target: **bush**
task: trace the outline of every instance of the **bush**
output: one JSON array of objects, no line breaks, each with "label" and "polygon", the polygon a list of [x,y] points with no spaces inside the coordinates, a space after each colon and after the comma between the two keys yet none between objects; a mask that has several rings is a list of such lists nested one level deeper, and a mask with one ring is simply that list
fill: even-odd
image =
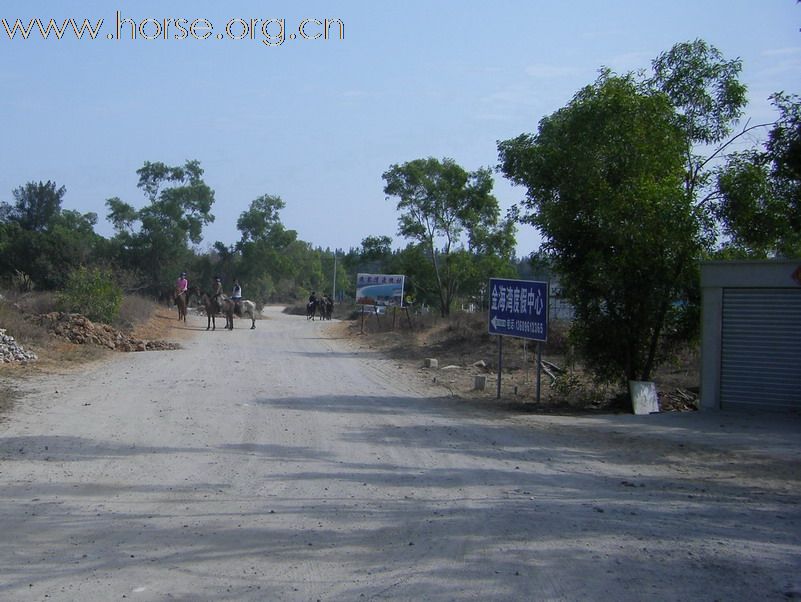
[{"label": "bush", "polygon": [[69,274],[64,290],[59,293],[58,298],[59,307],[63,311],[82,314],[91,320],[106,323],[111,323],[118,317],[122,298],[122,291],[112,280],[110,272],[96,268],[90,269],[82,267]]}]

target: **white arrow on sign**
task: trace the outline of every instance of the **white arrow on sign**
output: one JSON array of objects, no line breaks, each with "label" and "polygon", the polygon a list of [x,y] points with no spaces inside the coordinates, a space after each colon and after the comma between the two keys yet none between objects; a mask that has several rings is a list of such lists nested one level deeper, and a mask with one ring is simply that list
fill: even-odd
[{"label": "white arrow on sign", "polygon": [[490,320],[494,330],[498,330],[499,328],[503,328],[505,329],[507,324],[507,320],[503,319],[500,319],[495,316]]}]

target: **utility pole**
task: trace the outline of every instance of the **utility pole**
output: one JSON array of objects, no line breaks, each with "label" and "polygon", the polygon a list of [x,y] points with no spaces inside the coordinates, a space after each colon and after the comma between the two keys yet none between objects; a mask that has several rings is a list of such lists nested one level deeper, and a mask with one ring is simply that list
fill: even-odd
[{"label": "utility pole", "polygon": [[332,301],[336,302],[336,280],[337,270],[336,271],[337,264],[337,252],[335,248],[334,252],[333,273],[332,299]]}]

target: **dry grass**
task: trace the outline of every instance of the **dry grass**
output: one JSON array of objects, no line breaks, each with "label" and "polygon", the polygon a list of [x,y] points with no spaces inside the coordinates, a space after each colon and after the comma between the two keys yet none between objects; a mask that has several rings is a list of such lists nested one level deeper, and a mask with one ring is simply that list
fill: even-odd
[{"label": "dry grass", "polygon": [[[411,315],[411,329],[405,314],[399,312],[393,321],[392,315],[359,317],[342,326],[343,335],[367,347],[377,349],[419,371],[422,376],[446,387],[459,397],[497,401],[497,379],[499,359],[499,337],[488,335],[487,314],[456,312],[446,319],[435,314]],[[567,337],[569,324],[555,321],[550,324],[549,340],[541,345],[542,359],[561,368],[562,372],[552,370],[556,379],[545,373],[541,373],[540,404],[534,404],[536,392],[536,343],[509,337],[503,337],[503,368],[501,376],[501,405],[527,411],[629,411],[627,391],[617,386],[598,385],[584,370],[571,351]],[[670,364],[662,367],[654,376],[658,389],[664,393],[679,388],[697,391],[699,380],[698,353],[694,350],[687,352]],[[437,359],[439,367],[436,371],[422,368],[426,358]],[[486,376],[486,389],[475,390],[475,376]]]}]

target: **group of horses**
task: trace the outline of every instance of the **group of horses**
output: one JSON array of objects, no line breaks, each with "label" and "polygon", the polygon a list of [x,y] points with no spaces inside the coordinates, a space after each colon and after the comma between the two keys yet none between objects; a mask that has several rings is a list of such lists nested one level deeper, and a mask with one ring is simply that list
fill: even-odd
[{"label": "group of horses", "polygon": [[184,294],[176,294],[173,298],[178,311],[178,319],[186,322],[187,308],[190,298],[195,297],[203,307],[207,318],[207,330],[216,330],[216,315],[222,315],[226,320],[225,329],[234,330],[234,315],[242,318],[247,317],[251,319],[251,329],[255,329],[256,311],[256,304],[252,301],[245,299],[235,301],[225,296],[218,299],[196,286],[191,288]]},{"label": "group of horses", "polygon": [[[186,322],[188,304],[193,297],[201,304],[207,317],[207,330],[216,330],[216,317],[221,314],[225,319],[225,328],[232,331],[234,327],[234,316],[251,319],[251,329],[255,329],[256,313],[256,305],[252,300],[242,299],[237,302],[224,295],[218,298],[194,286],[189,289],[186,293],[173,295],[173,300],[178,310],[178,317],[180,321]],[[332,320],[334,301],[326,295],[322,297],[314,299],[307,304],[307,319],[314,320],[319,316],[320,320]]]},{"label": "group of horses", "polygon": [[321,298],[316,298],[307,303],[307,320],[313,320],[319,315],[320,320],[331,320],[332,316],[334,303],[332,299],[326,295]]}]

